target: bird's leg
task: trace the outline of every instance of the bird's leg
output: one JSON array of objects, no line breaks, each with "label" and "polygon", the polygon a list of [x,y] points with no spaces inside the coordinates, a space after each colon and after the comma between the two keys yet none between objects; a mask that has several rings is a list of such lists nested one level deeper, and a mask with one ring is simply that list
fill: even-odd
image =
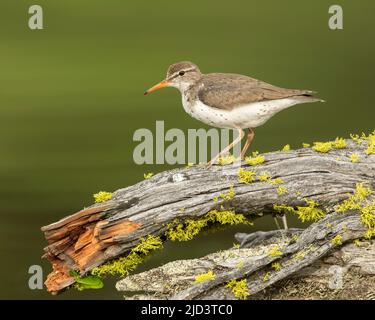
[{"label": "bird's leg", "polygon": [[284,230],[288,230],[287,219],[285,213],[282,217],[282,219]]},{"label": "bird's leg", "polygon": [[255,134],[254,135],[254,131],[250,128],[247,130],[249,130],[247,135],[247,139],[245,144],[241,152],[241,160],[244,159],[246,152],[248,148],[252,142]]},{"label": "bird's leg", "polygon": [[279,222],[277,216],[275,216],[274,219],[276,226],[278,230],[281,230]]},{"label": "bird's leg", "polygon": [[213,158],[207,163],[207,168],[209,168],[213,165],[212,164],[216,162],[221,155],[225,154],[231,150],[234,146],[240,142],[244,136],[244,131],[240,128],[237,129],[238,133],[238,137],[230,144],[220,152]]}]

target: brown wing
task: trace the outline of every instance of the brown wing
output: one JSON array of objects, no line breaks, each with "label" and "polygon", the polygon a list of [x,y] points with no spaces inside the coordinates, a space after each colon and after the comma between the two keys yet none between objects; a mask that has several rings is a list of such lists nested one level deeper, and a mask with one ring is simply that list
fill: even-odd
[{"label": "brown wing", "polygon": [[232,110],[234,107],[251,103],[256,102],[286,98],[294,96],[306,95],[308,96],[313,94],[313,92],[308,90],[302,90],[286,89],[277,87],[256,79],[241,75],[233,74],[226,74],[215,73],[204,75],[200,81],[197,94],[199,98],[204,104],[220,109]]}]

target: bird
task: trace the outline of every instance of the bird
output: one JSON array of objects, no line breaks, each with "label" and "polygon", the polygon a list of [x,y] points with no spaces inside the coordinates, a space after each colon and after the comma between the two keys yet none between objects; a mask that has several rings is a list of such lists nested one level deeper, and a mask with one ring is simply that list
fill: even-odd
[{"label": "bird", "polygon": [[211,73],[205,74],[201,72],[197,65],[189,61],[180,61],[169,66],[165,79],[145,91],[144,94],[148,94],[162,88],[169,87],[177,88],[182,96],[182,104],[185,111],[194,118],[208,125],[219,128],[225,128],[237,130],[238,136],[226,147],[207,163],[207,167],[211,167],[220,157],[227,153],[237,144],[241,142],[247,131],[247,138],[239,156],[243,159],[255,136],[254,129],[266,123],[269,119],[282,110],[298,104],[317,102],[325,101],[315,96],[316,92],[309,90],[288,89],[279,87],[245,75],[226,73]]}]

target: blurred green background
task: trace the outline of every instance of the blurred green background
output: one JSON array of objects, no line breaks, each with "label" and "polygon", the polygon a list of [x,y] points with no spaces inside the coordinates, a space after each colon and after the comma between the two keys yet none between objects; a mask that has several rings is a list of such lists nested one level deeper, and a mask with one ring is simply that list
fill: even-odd
[{"label": "blurred green background", "polygon": [[[42,290],[30,290],[27,286],[29,265],[43,264],[45,275],[51,270],[49,264],[40,259],[45,242],[39,228],[93,203],[92,194],[100,190],[112,191],[143,179],[143,172],[157,172],[171,168],[166,165],[136,166],[131,155],[136,144],[132,140],[133,131],[142,127],[154,130],[156,120],[164,120],[167,128],[199,128],[205,126],[184,113],[178,90],[166,89],[144,98],[143,91],[163,78],[169,64],[181,60],[190,60],[198,64],[203,72],[229,72],[246,74],[280,86],[316,90],[327,103],[300,105],[282,112],[256,131],[256,138],[252,148],[264,152],[278,149],[288,143],[297,148],[303,142],[323,140],[374,129],[374,88],[375,47],[374,38],[375,22],[373,15],[375,4],[373,0],[317,1],[284,0],[240,1],[126,1],[122,0],[94,1],[55,0],[47,1],[2,0],[0,8],[0,67],[0,202],[1,298],[51,298],[55,299],[74,298],[122,298],[113,286],[114,279],[107,281],[104,290],[79,292],[72,290],[54,298]],[[194,257],[232,246],[234,232],[248,228],[232,228],[214,233],[209,232],[188,243],[168,243],[163,251],[156,253],[139,271],[179,258]],[[341,4],[344,10],[344,30],[333,31],[328,28],[328,7],[333,4]],[[44,30],[31,31],[28,27],[28,7],[37,3],[44,8]],[[274,227],[271,217],[257,220],[255,228],[266,230]]]}]

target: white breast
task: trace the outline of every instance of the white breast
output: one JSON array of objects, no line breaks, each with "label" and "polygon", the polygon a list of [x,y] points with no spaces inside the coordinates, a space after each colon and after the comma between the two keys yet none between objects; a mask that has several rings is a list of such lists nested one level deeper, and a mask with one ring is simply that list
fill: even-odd
[{"label": "white breast", "polygon": [[213,108],[204,104],[201,101],[197,100],[193,103],[188,102],[182,94],[182,101],[184,109],[191,116],[202,122],[215,127],[224,128],[255,128],[263,124],[274,115],[278,112],[284,109],[299,103],[302,103],[292,98],[281,99],[261,102],[253,103],[238,107],[230,111]]}]

